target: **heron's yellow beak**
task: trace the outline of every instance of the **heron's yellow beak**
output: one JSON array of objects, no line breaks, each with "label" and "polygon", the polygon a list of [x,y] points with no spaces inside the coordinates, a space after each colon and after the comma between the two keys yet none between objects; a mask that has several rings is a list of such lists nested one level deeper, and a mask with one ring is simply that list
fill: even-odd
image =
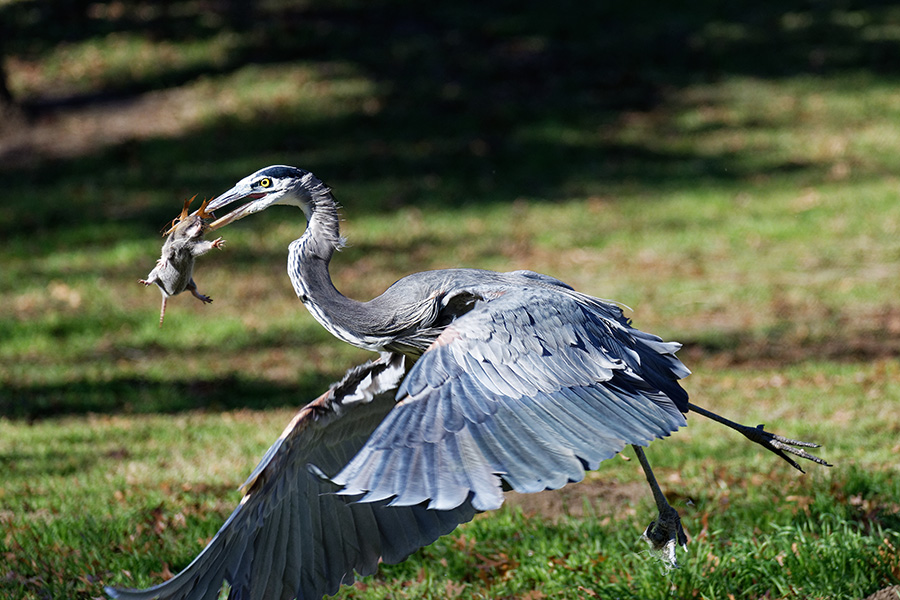
[{"label": "heron's yellow beak", "polygon": [[222,217],[217,219],[209,224],[209,230],[215,230],[225,226],[244,217],[262,210],[268,205],[266,204],[262,204],[255,202],[250,202],[234,210]]},{"label": "heron's yellow beak", "polygon": [[268,194],[257,192],[252,192],[244,186],[237,186],[211,200],[205,207],[205,215],[212,216],[213,211],[243,200],[251,200],[245,204],[209,224],[209,230],[216,230],[244,217],[262,210],[269,205],[265,202],[259,202]]}]

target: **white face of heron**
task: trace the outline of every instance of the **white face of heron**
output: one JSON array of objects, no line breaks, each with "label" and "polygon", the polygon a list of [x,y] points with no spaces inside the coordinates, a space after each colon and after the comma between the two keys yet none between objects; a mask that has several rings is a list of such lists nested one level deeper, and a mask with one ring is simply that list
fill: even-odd
[{"label": "white face of heron", "polygon": [[249,202],[215,221],[210,225],[210,229],[217,229],[244,217],[264,210],[270,206],[277,204],[298,206],[308,213],[308,201],[309,195],[304,185],[313,174],[303,170],[287,166],[271,166],[263,169],[241,180],[231,189],[211,201],[207,208],[208,213],[233,203],[245,200]]}]

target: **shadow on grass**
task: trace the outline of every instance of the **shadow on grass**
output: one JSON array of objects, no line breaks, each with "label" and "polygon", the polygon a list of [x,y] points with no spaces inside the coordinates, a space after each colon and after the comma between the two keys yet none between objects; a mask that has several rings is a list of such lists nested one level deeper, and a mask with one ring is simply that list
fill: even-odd
[{"label": "shadow on grass", "polygon": [[[810,164],[760,164],[739,152],[714,156],[659,152],[641,142],[625,146],[597,133],[621,127],[620,118],[632,111],[648,111],[680,88],[734,74],[767,78],[860,71],[893,75],[900,51],[886,27],[899,19],[895,2],[861,3],[701,2],[685,7],[620,3],[458,2],[442,7],[404,1],[279,3],[261,9],[240,1],[147,3],[126,1],[110,4],[73,0],[62,4],[40,1],[9,3],[0,8],[6,54],[40,56],[59,46],[119,34],[155,41],[201,41],[226,33],[234,38],[224,58],[142,73],[99,73],[93,90],[63,98],[25,98],[35,114],[49,114],[61,105],[88,104],[107,98],[178,86],[198,78],[233,73],[251,64],[348,64],[376,84],[369,110],[311,123],[300,107],[288,107],[249,120],[221,119],[176,139],[130,142],[77,159],[16,170],[7,185],[6,205],[0,212],[0,233],[13,235],[82,225],[104,216],[103,206],[119,206],[107,217],[160,223],[172,217],[169,203],[121,209],[149,190],[212,194],[249,171],[273,162],[292,163],[311,169],[334,185],[343,204],[376,212],[407,204],[502,201],[590,192],[592,182],[640,182],[648,188],[694,184],[698,181],[731,182],[767,172],[821,175],[820,167]],[[328,148],[327,158],[314,151]]]},{"label": "shadow on grass", "polygon": [[132,378],[124,377],[102,382],[84,380],[49,385],[5,386],[0,397],[0,416],[20,420],[31,420],[77,414],[99,413],[133,414],[150,413],[172,413],[197,410],[220,411],[237,409],[300,408],[328,390],[333,378],[319,375],[312,375],[300,383],[283,386],[256,379],[245,379],[231,376],[214,380],[161,381],[144,378]]},{"label": "shadow on grass", "polygon": [[[349,214],[354,215],[390,211],[409,205],[443,208],[466,205],[591,194],[597,180],[623,185],[638,181],[652,188],[684,188],[702,181],[737,183],[761,172],[783,171],[783,165],[747,166],[737,156],[696,156],[687,152],[670,152],[621,144],[582,146],[548,138],[554,134],[529,137],[526,122],[483,146],[483,128],[465,128],[450,119],[439,125],[432,123],[433,116],[408,114],[376,119],[356,115],[311,126],[298,115],[286,114],[274,122],[260,123],[223,120],[205,130],[184,135],[176,140],[137,141],[102,150],[96,155],[32,169],[21,169],[8,181],[5,206],[0,210],[0,233],[18,237],[37,232],[56,235],[103,222],[114,228],[129,225],[161,227],[177,213],[179,196],[214,196],[251,171],[273,163],[294,164],[315,172],[334,188],[336,197]],[[828,166],[791,167],[792,174],[823,174]],[[323,157],[305,153],[322,148],[340,149]],[[600,123],[584,124],[585,131],[597,131]],[[579,126],[563,123],[549,126],[553,129]],[[402,128],[392,124],[402,120]]]},{"label": "shadow on grass", "polygon": [[780,367],[810,361],[830,361],[852,363],[863,363],[900,356],[900,340],[890,327],[893,311],[887,311],[882,314],[872,315],[872,320],[863,324],[847,324],[840,316],[831,321],[816,323],[816,331],[811,332],[806,328],[810,323],[788,321],[774,325],[762,331],[732,331],[710,330],[694,337],[680,335],[678,341],[684,345],[678,356],[688,363],[711,361],[718,365],[765,367]]}]

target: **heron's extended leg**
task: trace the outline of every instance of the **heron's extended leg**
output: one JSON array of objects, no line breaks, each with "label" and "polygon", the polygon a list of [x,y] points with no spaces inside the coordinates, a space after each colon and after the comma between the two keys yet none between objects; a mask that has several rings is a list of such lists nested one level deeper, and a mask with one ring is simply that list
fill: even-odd
[{"label": "heron's extended leg", "polygon": [[650,523],[643,533],[643,537],[650,543],[655,550],[663,552],[664,560],[672,567],[678,567],[676,556],[676,547],[680,546],[686,549],[687,539],[682,527],[680,518],[676,510],[668,503],[657,482],[642,448],[636,445],[632,445],[644,472],[651,490],[659,512],[658,518]]},{"label": "heron's extended leg", "polygon": [[819,448],[819,444],[790,439],[765,431],[763,424],[753,427],[740,424],[732,421],[693,404],[688,403],[689,410],[710,418],[739,432],[749,439],[779,456],[795,468],[804,472],[798,463],[787,455],[791,454],[825,466],[833,466],[824,460],[808,453],[801,448]]}]

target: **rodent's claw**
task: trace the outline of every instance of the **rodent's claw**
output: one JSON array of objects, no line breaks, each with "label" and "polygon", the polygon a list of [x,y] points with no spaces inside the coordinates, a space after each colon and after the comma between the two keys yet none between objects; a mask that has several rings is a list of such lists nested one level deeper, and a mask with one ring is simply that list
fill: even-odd
[{"label": "rodent's claw", "polygon": [[218,238],[212,242],[212,247],[220,249],[224,247],[226,242],[222,237]]}]

